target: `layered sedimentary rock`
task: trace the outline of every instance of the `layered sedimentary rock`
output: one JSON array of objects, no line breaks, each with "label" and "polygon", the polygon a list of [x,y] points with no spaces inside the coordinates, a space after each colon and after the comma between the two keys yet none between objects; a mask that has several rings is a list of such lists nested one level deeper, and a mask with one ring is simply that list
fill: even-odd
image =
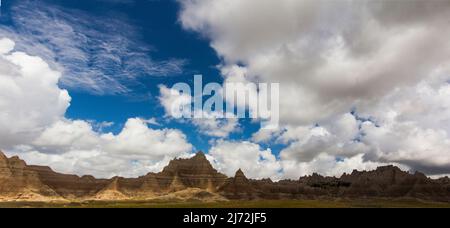
[{"label": "layered sedimentary rock", "polygon": [[221,174],[214,169],[203,153],[200,152],[190,159],[176,159],[171,161],[167,167],[165,167],[161,173],[157,174],[157,178],[162,188],[169,188],[172,190],[178,190],[181,188],[194,188],[207,189],[211,191],[216,191],[218,187],[222,185],[227,178],[225,175]]},{"label": "layered sedimentary rock", "polygon": [[439,201],[450,201],[450,179],[446,177],[437,180],[433,180],[418,172],[411,174],[393,166],[380,167],[373,171],[354,171],[350,174],[344,174],[340,178],[332,177],[325,177],[315,174],[295,180],[284,180],[276,182],[269,179],[257,180],[248,179],[242,170],[238,170],[233,178],[228,178],[213,168],[202,152],[189,159],[175,159],[159,173],[152,173],[136,178],[129,178],[115,177],[111,179],[97,179],[91,176],[80,177],[73,175],[59,174],[47,167],[28,165],[17,157],[8,158],[0,151],[0,200],[33,200],[37,201],[58,200],[118,200],[167,198],[192,199],[210,201],[219,200],[288,199],[321,198],[325,197],[336,198],[346,197],[350,198],[369,197],[375,197],[392,198],[405,197]]},{"label": "layered sedimentary rock", "polygon": [[59,195],[51,188],[41,181],[39,174],[32,169],[23,161],[17,157],[7,158],[4,154],[0,152],[0,199],[4,200],[12,198],[23,200],[37,200],[60,199]]},{"label": "layered sedimentary rock", "polygon": [[203,153],[197,153],[195,156],[189,159],[177,159],[173,160],[159,173],[150,173],[144,176],[137,178],[126,178],[116,177],[112,179],[115,181],[115,191],[119,192],[129,197],[144,197],[142,198],[166,195],[171,193],[193,188],[204,190],[212,193],[217,191],[218,187],[222,185],[228,177],[216,171],[211,165]]},{"label": "layered sedimentary rock", "polygon": [[111,182],[104,188],[97,193],[95,195],[94,199],[101,200],[122,200],[129,199],[121,190],[119,184],[119,178],[113,178]]},{"label": "layered sedimentary rock", "polygon": [[40,181],[52,189],[60,196],[69,199],[75,199],[84,197],[93,196],[108,185],[110,182],[110,180],[102,179],[96,179],[92,176],[85,176],[81,177],[74,175],[61,174],[53,171],[50,167],[36,166],[28,166],[28,169],[34,171],[38,176]]},{"label": "layered sedimentary rock", "polygon": [[394,166],[387,166],[381,167],[374,171],[367,171],[359,172],[355,170],[351,175],[343,175],[340,179],[342,182],[349,183],[349,187],[343,190],[342,194],[348,196],[359,195],[385,197],[408,197],[428,199],[435,199],[444,200],[449,198],[450,193],[444,184],[440,184],[440,180],[432,180],[428,178],[423,174],[419,172],[412,174],[405,172]]},{"label": "layered sedimentary rock", "polygon": [[221,193],[228,198],[233,199],[252,199],[256,198],[259,192],[256,190],[259,189],[254,187],[250,181],[245,175],[241,169],[239,169],[236,173],[234,178],[231,178],[226,181],[223,185],[219,187],[219,192]]}]

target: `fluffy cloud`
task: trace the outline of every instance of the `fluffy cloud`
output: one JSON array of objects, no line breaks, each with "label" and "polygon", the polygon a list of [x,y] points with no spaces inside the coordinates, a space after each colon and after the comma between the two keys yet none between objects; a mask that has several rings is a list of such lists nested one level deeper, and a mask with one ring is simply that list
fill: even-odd
[{"label": "fluffy cloud", "polygon": [[160,85],[160,95],[159,100],[164,109],[166,114],[168,117],[179,118],[184,116],[188,117],[192,115],[191,108],[193,102],[191,94],[184,94],[174,89],[169,88],[164,85]]},{"label": "fluffy cloud", "polygon": [[11,52],[14,48],[14,42],[8,39],[0,39],[0,130],[0,143],[5,149],[21,143],[26,142],[34,137],[46,127],[61,118],[62,118],[70,103],[71,98],[66,90],[60,89],[57,85],[58,81],[61,76],[59,72],[52,70],[41,58],[30,56],[22,52]]},{"label": "fluffy cloud", "polygon": [[230,134],[239,130],[239,123],[238,118],[234,117],[223,118],[221,113],[213,112],[212,113],[204,112],[203,114],[203,118],[196,118],[192,120],[192,123],[199,129],[200,133],[210,136],[222,138],[227,138]]},{"label": "fluffy cloud", "polygon": [[[280,82],[280,116],[283,128],[278,131],[263,130],[253,135],[254,140],[267,142],[274,139],[289,146],[281,152],[282,162],[320,166],[323,158],[338,167],[343,164],[335,161],[343,159],[356,167],[362,164],[398,162],[431,174],[448,173],[449,135],[449,99],[448,95],[450,44],[446,38],[450,35],[450,29],[447,25],[450,14],[450,5],[448,1],[371,1],[249,0],[216,0],[212,1],[180,0],[182,8],[180,19],[185,29],[198,32],[211,39],[211,45],[223,59],[222,74],[228,80],[238,74],[241,81]],[[239,69],[238,73],[231,74],[229,69]],[[358,111],[355,115],[347,114],[352,110]]]},{"label": "fluffy cloud", "polygon": [[279,179],[281,172],[281,166],[279,162],[269,149],[264,150],[257,144],[246,141],[238,142],[219,140],[215,144],[209,151],[209,155],[212,156],[212,163],[219,171],[229,176],[234,176],[236,171],[241,168],[247,177],[261,179],[271,177],[269,178]]},{"label": "fluffy cloud", "polygon": [[148,124],[156,124],[154,119],[146,120],[135,118],[129,119],[120,133],[116,135],[109,133],[100,133],[94,130],[93,124],[82,120],[70,120],[63,117],[70,104],[71,98],[66,90],[58,88],[58,82],[61,77],[61,73],[51,69],[45,61],[38,57],[34,57],[22,52],[14,52],[14,41],[7,39],[0,39],[0,148],[10,154],[17,154],[31,164],[48,165],[60,172],[82,174],[93,174],[99,177],[109,177],[117,175],[134,177],[152,171],[158,171],[174,157],[185,156],[192,152],[192,145],[188,143],[186,137],[181,131],[172,129],[155,129],[149,128]]},{"label": "fluffy cloud", "polygon": [[186,119],[180,119],[180,117],[186,117],[192,124],[198,128],[199,132],[205,135],[222,138],[226,138],[233,132],[237,131],[239,128],[239,121],[233,114],[229,114],[225,119],[223,114],[215,111],[210,111],[210,112],[201,110],[202,114],[202,118],[193,118],[194,114],[192,107],[193,97],[189,94],[183,94],[177,90],[168,88],[164,85],[160,85],[160,95],[159,99],[161,104],[165,110],[167,116],[178,119],[182,121],[186,121]]},{"label": "fluffy cloud", "polygon": [[93,131],[91,124],[84,121],[78,120],[73,121],[69,120],[61,120],[47,127],[33,142],[33,146],[34,145],[41,148],[40,151],[46,151],[52,153],[63,153],[72,149],[83,150],[88,150],[95,147],[99,142],[99,138],[97,134]]},{"label": "fluffy cloud", "polygon": [[0,40],[0,54],[5,55],[3,54],[8,54],[10,52],[14,49],[15,43],[12,41],[8,39],[3,38],[3,39]]},{"label": "fluffy cloud", "polygon": [[186,142],[186,138],[184,134],[178,130],[168,129],[152,129],[147,126],[147,121],[139,118],[133,118],[128,120],[120,133],[116,135],[110,133],[102,134],[95,132],[90,124],[84,121],[77,120],[75,121],[66,120],[57,122],[44,130],[40,136],[32,144],[40,147],[41,151],[48,150],[48,152],[60,153],[70,150],[82,150],[99,149],[118,156],[123,156],[129,159],[138,160],[139,158],[151,160],[161,160],[164,156],[175,157],[192,150],[192,146]]},{"label": "fluffy cloud", "polygon": [[343,173],[350,173],[354,170],[372,170],[384,165],[391,164],[398,165],[401,169],[408,170],[408,167],[399,163],[391,162],[385,163],[368,161],[364,158],[365,154],[356,152],[354,154],[346,156],[338,156],[321,151],[310,159],[306,160],[298,159],[297,157],[291,158],[286,158],[287,151],[282,152],[280,160],[276,158],[270,149],[263,149],[258,144],[246,141],[230,141],[218,140],[210,150],[208,158],[215,168],[229,176],[233,176],[238,169],[242,169],[245,174],[249,177],[258,179],[265,178],[272,178],[272,180],[289,179],[296,180],[301,176],[319,173],[323,175],[340,177]]},{"label": "fluffy cloud", "polygon": [[[374,110],[377,124],[368,121],[361,126],[365,136],[362,139],[365,144],[370,146],[374,149],[367,157],[373,160],[390,161],[402,163],[408,165],[414,169],[426,172],[430,174],[437,174],[450,173],[450,98],[450,84],[446,83],[438,83],[443,80],[433,80],[421,82],[416,86],[406,89],[398,90],[384,98]],[[384,110],[384,112],[379,112],[379,110]]]},{"label": "fluffy cloud", "polygon": [[32,144],[37,151],[27,149],[22,156],[36,164],[48,165],[61,172],[83,174],[93,174],[100,177],[109,177],[118,175],[129,177],[134,177],[145,174],[151,171],[159,172],[169,160],[178,157],[187,156],[192,150],[192,145],[187,142],[186,137],[183,133],[177,130],[167,129],[158,130],[149,128],[146,120],[135,118],[128,120],[120,133],[116,135],[110,133],[102,134],[95,132],[90,124],[84,121],[70,121],[68,120],[60,121],[47,128]]},{"label": "fluffy cloud", "polygon": [[103,135],[102,139],[106,140],[105,150],[113,152],[113,153],[137,160],[160,160],[167,156],[173,158],[192,151],[192,145],[186,142],[186,137],[180,130],[168,129],[157,130],[148,128],[148,127],[145,121],[140,119],[129,119],[121,133],[115,136],[111,134]]},{"label": "fluffy cloud", "polygon": [[290,144],[287,148],[281,151],[281,157],[286,160],[297,160],[301,162],[308,162],[312,160],[321,153],[325,153],[336,156],[350,157],[360,153],[364,153],[368,148],[363,144],[357,140],[360,134],[359,129],[361,122],[356,119],[356,117],[350,114],[345,114],[332,123],[327,123],[322,126],[306,127],[301,126],[293,128],[291,127],[287,127],[284,132],[279,135],[277,139],[280,142],[286,144]]},{"label": "fluffy cloud", "polygon": [[[422,12],[422,19],[406,20],[399,21],[404,14],[401,7],[393,7],[399,3],[382,2],[375,4],[370,1],[301,1],[283,0],[274,2],[270,0],[257,0],[243,1],[235,0],[197,1],[181,1],[183,8],[180,18],[185,28],[203,33],[212,39],[211,44],[225,60],[225,65],[232,65],[242,62],[246,66],[247,77],[269,82],[273,81],[281,83],[281,97],[296,97],[296,99],[281,99],[281,118],[286,123],[303,124],[321,120],[334,116],[338,112],[346,112],[352,107],[360,102],[370,102],[397,87],[417,82],[432,70],[449,59],[450,45],[442,34],[450,33],[446,21],[450,13],[448,3],[442,1],[428,2],[419,1],[406,5],[411,11],[420,12],[420,8],[432,8],[437,10],[438,14],[431,10]],[[388,21],[384,19],[387,14],[392,18]]]}]

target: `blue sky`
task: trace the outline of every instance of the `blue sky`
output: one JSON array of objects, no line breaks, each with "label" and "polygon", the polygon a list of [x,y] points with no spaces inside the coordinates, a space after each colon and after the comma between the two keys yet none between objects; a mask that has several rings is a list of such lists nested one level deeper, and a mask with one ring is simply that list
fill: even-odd
[{"label": "blue sky", "polygon": [[[223,79],[217,67],[221,62],[214,49],[210,47],[209,40],[200,34],[183,29],[178,18],[181,4],[173,0],[106,1],[44,0],[42,1],[31,1],[26,3],[41,8],[55,8],[74,17],[95,17],[95,20],[108,20],[112,17],[116,17],[122,22],[133,28],[132,42],[128,49],[138,49],[145,45],[148,49],[142,52],[156,62],[160,62],[175,60],[181,62],[179,71],[170,71],[164,75],[154,74],[138,69],[127,73],[131,74],[129,83],[121,81],[127,88],[126,92],[115,92],[115,88],[106,86],[100,93],[80,84],[60,83],[60,87],[68,90],[72,99],[70,107],[66,113],[66,118],[94,121],[98,123],[105,122],[115,123],[100,130],[108,132],[119,133],[128,119],[133,117],[150,118],[156,118],[161,125],[153,128],[175,128],[183,131],[196,150],[208,151],[213,138],[206,135],[199,134],[190,123],[172,120],[164,117],[164,110],[158,101],[159,91],[158,85],[162,84],[169,87],[178,82],[185,82],[192,85],[194,74],[200,74],[204,76],[204,83],[211,82],[223,83]],[[247,139],[260,128],[258,123],[253,123],[248,119],[243,119],[240,126],[240,130],[231,134],[228,139],[237,140]],[[8,12],[10,7],[19,4],[18,1],[10,0],[3,3],[2,23],[14,29],[18,27]],[[114,66],[106,64],[98,69],[104,72],[99,72],[113,78],[118,74],[124,73],[119,69],[109,70]],[[70,68],[73,63],[73,59],[68,58],[57,61],[64,68]],[[97,29],[97,24],[93,23],[91,28],[82,27],[76,32],[83,33],[87,29]],[[94,50],[90,51],[91,59],[100,56],[101,51]],[[66,21],[64,14],[53,13],[53,17]],[[38,34],[33,34],[41,40],[43,46],[52,46],[45,42],[45,34],[40,39]],[[111,25],[110,33],[114,35],[114,29],[121,29]],[[76,76],[78,68],[74,67],[72,74]],[[118,52],[118,57],[125,53]],[[78,18],[72,18],[76,23]]]},{"label": "blue sky", "polygon": [[[164,127],[181,129],[188,137],[189,141],[193,144],[196,150],[209,151],[211,137],[197,133],[192,124],[171,120],[164,118],[164,111],[157,98],[159,91],[158,85],[163,84],[169,87],[178,82],[185,82],[192,85],[194,74],[200,74],[204,76],[204,83],[211,82],[224,82],[217,67],[221,62],[215,51],[210,47],[209,40],[196,33],[187,31],[182,28],[178,19],[180,6],[175,0],[155,0],[153,1],[137,1],[133,3],[103,3],[99,4],[94,1],[90,3],[66,3],[78,1],[55,1],[66,7],[75,7],[93,14],[103,14],[107,16],[113,14],[123,14],[131,24],[138,28],[142,41],[154,48],[149,54],[154,60],[180,59],[186,61],[182,71],[162,77],[151,75],[145,75],[139,79],[140,85],[135,87],[131,87],[129,93],[113,96],[96,96],[82,91],[70,90],[73,100],[67,114],[67,118],[95,120],[99,122],[108,121],[116,123],[109,130],[118,133],[125,122],[129,118],[138,116],[144,118],[154,117],[164,125],[159,127]],[[246,139],[259,129],[259,125],[248,120],[241,120],[241,130],[236,133],[232,133],[229,138],[235,140]]]},{"label": "blue sky", "polygon": [[[221,81],[221,77],[215,67],[219,62],[214,50],[209,47],[209,42],[195,34],[184,31],[178,22],[177,18],[179,6],[175,1],[139,1],[134,4],[118,4],[104,3],[99,6],[95,3],[86,4],[84,0],[82,4],[71,4],[95,14],[99,12],[108,14],[112,12],[126,15],[129,21],[139,28],[143,42],[154,48],[150,55],[157,60],[162,60],[175,58],[185,60],[186,64],[181,72],[163,77],[151,75],[146,75],[140,79],[141,85],[131,88],[130,93],[114,96],[97,96],[83,92],[72,93],[73,101],[67,114],[68,118],[83,119],[90,119],[98,121],[110,121],[115,123],[111,130],[119,132],[127,118],[138,116],[145,118],[155,117],[160,121],[164,122],[164,111],[157,99],[159,92],[158,85],[163,84],[170,86],[175,83],[182,82],[192,82],[193,74],[203,74],[214,81]],[[188,135],[189,140],[193,142],[198,150],[208,151],[208,139],[204,136],[200,136],[189,126],[173,121],[164,123],[164,127],[173,127],[181,129]]]}]

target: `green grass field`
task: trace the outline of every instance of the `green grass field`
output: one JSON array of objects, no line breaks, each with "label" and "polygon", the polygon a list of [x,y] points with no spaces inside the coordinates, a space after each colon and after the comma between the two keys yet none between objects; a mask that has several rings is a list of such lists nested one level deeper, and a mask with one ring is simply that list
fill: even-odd
[{"label": "green grass field", "polygon": [[97,201],[93,202],[61,203],[24,202],[4,202],[0,203],[0,208],[450,208],[450,203],[432,202],[423,201],[412,199],[391,200],[385,199],[375,199],[353,200],[344,199],[340,200],[295,200],[263,201],[234,201],[207,203],[199,202],[180,202],[158,201],[129,201],[101,202]]}]

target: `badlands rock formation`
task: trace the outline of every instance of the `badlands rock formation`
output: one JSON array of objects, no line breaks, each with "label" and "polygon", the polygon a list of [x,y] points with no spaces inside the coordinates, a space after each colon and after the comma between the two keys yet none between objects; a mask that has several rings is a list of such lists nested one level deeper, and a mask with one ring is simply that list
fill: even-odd
[{"label": "badlands rock formation", "polygon": [[41,200],[58,199],[61,197],[51,188],[42,182],[38,173],[25,164],[26,163],[17,157],[7,158],[4,154],[0,152],[0,200],[14,199],[23,200],[30,200],[28,199]]},{"label": "badlands rock formation", "polygon": [[403,171],[393,166],[380,167],[373,171],[354,171],[350,174],[344,174],[340,178],[330,177],[324,177],[317,174],[300,178],[299,180],[283,180],[276,183],[269,179],[255,180],[248,179],[242,171],[238,170],[233,178],[229,178],[214,169],[202,152],[189,159],[175,159],[159,173],[150,173],[144,176],[136,178],[129,178],[115,177],[111,179],[97,179],[91,176],[79,177],[75,175],[58,174],[48,167],[28,165],[17,157],[8,158],[0,151],[0,200],[48,201],[53,200],[131,200],[154,199],[179,199],[186,200],[191,199],[209,201],[228,200],[287,199],[324,198],[339,198],[343,197],[352,198],[372,197],[395,198],[405,197],[450,202],[450,179],[446,177],[437,180],[433,180],[420,173],[411,174]]}]

